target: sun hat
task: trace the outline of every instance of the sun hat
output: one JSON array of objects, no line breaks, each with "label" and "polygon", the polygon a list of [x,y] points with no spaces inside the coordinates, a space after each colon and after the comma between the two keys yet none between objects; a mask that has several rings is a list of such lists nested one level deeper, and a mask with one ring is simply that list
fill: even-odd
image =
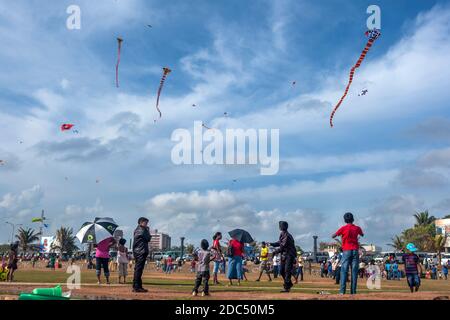
[{"label": "sun hat", "polygon": [[414,252],[418,250],[414,244],[413,243],[409,243],[406,245],[406,249],[411,252]]}]

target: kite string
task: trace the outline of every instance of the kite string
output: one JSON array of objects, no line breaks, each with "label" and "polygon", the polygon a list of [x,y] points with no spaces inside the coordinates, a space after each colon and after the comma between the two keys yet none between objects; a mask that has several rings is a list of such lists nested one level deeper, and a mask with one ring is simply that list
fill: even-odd
[{"label": "kite string", "polygon": [[374,39],[370,38],[366,44],[366,45],[359,58],[356,64],[351,68],[349,76],[349,80],[343,95],[333,110],[330,117],[330,126],[333,127],[333,119],[336,112],[347,95],[350,87],[352,83],[354,74],[356,69],[359,68],[366,55],[373,44],[374,43]]}]

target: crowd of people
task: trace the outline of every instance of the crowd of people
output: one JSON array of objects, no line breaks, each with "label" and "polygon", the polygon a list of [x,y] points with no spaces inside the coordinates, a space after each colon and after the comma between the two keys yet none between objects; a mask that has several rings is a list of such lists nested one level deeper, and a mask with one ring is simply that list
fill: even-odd
[{"label": "crowd of people", "polygon": [[[445,263],[439,272],[436,261],[422,260],[414,253],[418,250],[412,243],[406,245],[401,265],[394,254],[383,261],[371,260],[367,262],[362,261],[359,249],[359,237],[364,236],[362,229],[354,224],[354,216],[347,212],[344,216],[345,225],[335,232],[332,237],[340,237],[342,246],[333,256],[320,264],[320,277],[333,279],[338,286],[340,294],[346,294],[347,283],[350,283],[350,294],[356,294],[358,279],[376,279],[397,280],[406,279],[412,293],[419,290],[421,277],[432,279],[448,279],[449,262]],[[107,284],[110,284],[110,271],[118,271],[119,283],[123,284],[127,282],[128,270],[134,266],[132,290],[137,293],[148,292],[142,286],[142,275],[148,262],[150,234],[147,218],[141,217],[135,230],[132,251],[128,251],[125,239],[108,238],[95,245],[95,265],[91,255],[87,256],[88,268],[95,268],[98,284],[102,283],[102,272]],[[225,274],[228,281],[228,286],[239,285],[247,279],[246,275],[249,271],[245,257],[244,242],[236,238],[232,238],[223,246],[221,232],[216,232],[212,237],[212,246],[206,238],[201,241],[200,246],[193,254],[193,258],[190,262],[190,272],[196,274],[192,294],[197,295],[202,285],[202,296],[210,295],[209,284],[211,268],[213,285],[220,284],[218,274]],[[261,281],[264,275],[268,281],[281,277],[283,281],[282,293],[288,293],[294,285],[304,280],[305,269],[311,273],[311,259],[304,260],[297,252],[293,236],[288,231],[288,223],[280,220],[279,225],[280,234],[277,242],[261,242],[259,256],[252,261],[258,268],[257,282]],[[13,243],[7,255],[2,255],[2,263],[0,271],[7,270],[6,281],[13,281],[19,260],[18,243]],[[155,260],[155,269],[168,275],[181,270],[185,262],[182,258],[169,256]],[[47,257],[46,266],[53,269],[61,267],[60,256],[53,254]],[[30,258],[33,267],[43,256],[35,255]],[[110,250],[113,246],[117,251],[117,256],[111,261]],[[72,264],[74,259],[71,257],[68,264]]]}]

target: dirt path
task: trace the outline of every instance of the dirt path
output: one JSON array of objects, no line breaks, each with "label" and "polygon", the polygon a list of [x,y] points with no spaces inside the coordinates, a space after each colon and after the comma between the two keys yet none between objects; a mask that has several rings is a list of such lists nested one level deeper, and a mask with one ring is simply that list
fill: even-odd
[{"label": "dirt path", "polygon": [[[363,300],[367,299],[374,300],[431,300],[439,296],[447,296],[441,292],[419,292],[414,294],[394,292],[385,292],[365,294],[359,294],[355,296],[347,295],[343,296],[336,294],[316,294],[296,292],[292,292],[288,294],[268,292],[252,292],[232,291],[232,288],[226,291],[220,291],[214,292],[214,288],[211,289],[211,297],[206,298],[200,297],[192,297],[189,293],[157,287],[149,287],[149,292],[141,294],[133,293],[129,285],[105,285],[99,286],[95,284],[85,284],[81,289],[72,291],[72,297],[76,299],[112,300],[123,299],[153,300],[202,299],[237,300],[247,299],[251,300],[258,299],[268,300],[275,299],[316,300]],[[15,299],[20,292],[30,292],[38,285],[41,287],[51,287],[55,284],[12,283],[14,284],[2,284],[1,291],[2,295],[8,299]],[[63,287],[66,292],[67,288]]]}]

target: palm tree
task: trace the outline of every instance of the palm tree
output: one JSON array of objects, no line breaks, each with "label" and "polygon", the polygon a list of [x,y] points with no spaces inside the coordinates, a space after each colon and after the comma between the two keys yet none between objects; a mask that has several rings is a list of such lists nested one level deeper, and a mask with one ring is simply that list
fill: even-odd
[{"label": "palm tree", "polygon": [[19,242],[19,245],[22,249],[24,253],[27,253],[28,249],[30,249],[34,250],[38,249],[38,245],[33,243],[39,240],[39,233],[35,233],[35,230],[30,228],[21,228],[23,227],[19,228],[18,233],[16,236]]},{"label": "palm tree", "polygon": [[434,241],[434,248],[436,252],[438,257],[439,265],[441,265],[441,251],[442,253],[445,249],[445,246],[447,238],[447,237],[441,234],[439,234],[435,236]]},{"label": "palm tree", "polygon": [[62,227],[56,231],[56,238],[54,244],[52,245],[52,249],[57,249],[62,253],[67,253],[68,255],[72,255],[73,251],[78,250],[78,248],[75,244],[76,237],[73,234],[73,228],[68,228]]},{"label": "palm tree", "polygon": [[397,235],[392,238],[391,239],[392,242],[389,244],[387,244],[395,249],[395,250],[400,251],[405,247],[405,244],[403,239],[402,236],[399,236]]},{"label": "palm tree", "polygon": [[191,254],[193,253],[195,248],[194,249],[194,245],[190,244],[187,244],[185,250],[187,254]]},{"label": "palm tree", "polygon": [[430,216],[428,210],[420,212],[418,212],[415,214],[414,215],[415,220],[416,218],[416,222],[415,226],[427,226],[433,223],[436,219],[434,216]]}]

